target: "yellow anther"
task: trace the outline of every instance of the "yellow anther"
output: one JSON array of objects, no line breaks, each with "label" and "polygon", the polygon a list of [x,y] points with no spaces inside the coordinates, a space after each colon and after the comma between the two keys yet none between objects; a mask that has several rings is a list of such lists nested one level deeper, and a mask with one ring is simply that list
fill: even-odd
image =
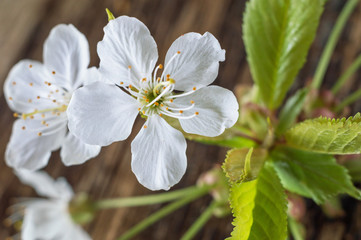
[{"label": "yellow anther", "polygon": [[146,96],[143,96],[144,99],[146,99]]},{"label": "yellow anther", "polygon": [[30,119],[34,119],[34,116],[32,115],[31,114]]},{"label": "yellow anther", "polygon": [[33,83],[29,83],[30,86],[33,86]]},{"label": "yellow anther", "polygon": [[167,88],[165,87],[163,87],[163,90]]},{"label": "yellow anther", "polygon": [[144,100],[147,102],[149,102],[149,99]]},{"label": "yellow anther", "polygon": [[45,118],[45,114],[42,114],[41,117],[44,118]]},{"label": "yellow anther", "polygon": [[159,105],[162,107],[165,105],[163,104]]},{"label": "yellow anther", "polygon": [[59,93],[57,92],[59,92],[58,88],[55,92]]},{"label": "yellow anther", "polygon": [[14,81],[11,83],[14,85],[16,85],[16,82]]},{"label": "yellow anther", "polygon": [[140,109],[142,108],[138,108],[138,111],[142,110]]},{"label": "yellow anther", "polygon": [[54,71],[52,71],[52,74],[55,75],[57,73]]},{"label": "yellow anther", "polygon": [[59,116],[62,114],[59,112],[57,112],[56,115]]},{"label": "yellow anther", "polygon": [[18,117],[19,116],[18,113],[13,113],[13,117]]},{"label": "yellow anther", "polygon": [[130,90],[132,87],[132,85],[129,85]]},{"label": "yellow anther", "polygon": [[37,96],[37,99],[40,99],[40,96]]},{"label": "yellow anther", "polygon": [[173,99],[170,99],[170,102],[173,103]]},{"label": "yellow anther", "polygon": [[50,124],[45,124],[46,127],[50,126],[48,125]]},{"label": "yellow anther", "polygon": [[46,81],[43,83],[48,84],[48,82]]},{"label": "yellow anther", "polygon": [[192,100],[189,102],[192,104],[194,104],[194,101]]},{"label": "yellow anther", "polygon": [[38,136],[42,136],[42,132],[40,132],[39,131]]},{"label": "yellow anther", "polygon": [[170,78],[170,74],[167,74],[166,77],[167,79]]},{"label": "yellow anther", "polygon": [[166,107],[166,111],[167,110],[170,108]]},{"label": "yellow anther", "polygon": [[195,112],[195,115],[199,115],[199,112]]},{"label": "yellow anther", "polygon": [[145,114],[145,111],[143,109],[142,113]]},{"label": "yellow anther", "polygon": [[30,63],[29,68],[32,68],[34,66],[32,65]]},{"label": "yellow anther", "polygon": [[28,99],[28,102],[31,103],[32,103],[32,99]]},{"label": "yellow anther", "polygon": [[159,69],[163,69],[163,65],[161,63],[159,66]]},{"label": "yellow anther", "polygon": [[125,83],[121,81],[120,84],[121,85]]},{"label": "yellow anther", "polygon": [[10,100],[13,100],[13,98],[11,97],[7,98]]},{"label": "yellow anther", "polygon": [[51,101],[55,102],[53,103],[56,103],[56,100],[55,99]]},{"label": "yellow anther", "polygon": [[177,54],[180,54],[182,52],[178,51],[177,50]]},{"label": "yellow anther", "polygon": [[157,102],[155,102],[154,105],[158,106],[160,104]]},{"label": "yellow anther", "polygon": [[22,126],[22,130],[25,130],[27,128],[24,126]]},{"label": "yellow anther", "polygon": [[143,78],[142,81],[145,82],[146,80],[146,78]]},{"label": "yellow anther", "polygon": [[161,79],[159,76],[157,79],[158,83]]},{"label": "yellow anther", "polygon": [[196,89],[196,87],[193,87],[193,91],[197,90]]},{"label": "yellow anther", "polygon": [[148,128],[147,127],[147,125],[144,125],[144,129]]},{"label": "yellow anther", "polygon": [[159,113],[159,116],[162,116],[162,113]]},{"label": "yellow anther", "polygon": [[41,120],[41,124],[45,125],[46,123],[47,122],[43,120],[42,122]]},{"label": "yellow anther", "polygon": [[149,92],[146,90],[143,92],[146,94]]},{"label": "yellow anther", "polygon": [[128,69],[131,69],[131,66],[129,64]]},{"label": "yellow anther", "polygon": [[50,86],[51,86],[51,83],[49,81],[47,85]]},{"label": "yellow anther", "polygon": [[184,112],[181,110],[178,112],[182,114]]}]

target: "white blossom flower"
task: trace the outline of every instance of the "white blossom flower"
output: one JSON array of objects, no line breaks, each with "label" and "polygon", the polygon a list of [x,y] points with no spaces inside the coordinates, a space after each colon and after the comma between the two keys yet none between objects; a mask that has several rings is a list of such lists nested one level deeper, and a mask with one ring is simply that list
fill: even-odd
[{"label": "white blossom flower", "polygon": [[78,225],[73,221],[68,209],[69,209],[69,203],[72,199],[74,195],[72,188],[64,178],[60,178],[55,181],[46,172],[33,172],[26,170],[21,170],[16,172],[16,174],[23,183],[32,186],[38,194],[47,198],[32,198],[28,200],[21,201],[10,208],[15,212],[7,219],[13,222],[22,221],[21,230],[21,239],[26,240],[55,240],[69,240],[73,239],[80,240],[91,240],[90,236]]},{"label": "white blossom flower", "polygon": [[91,74],[93,80],[100,76],[95,68],[87,69],[90,60],[88,43],[84,35],[77,30],[73,25],[59,25],[53,28],[44,45],[44,64],[31,60],[22,60],[12,68],[5,82],[4,91],[8,105],[15,112],[14,116],[19,117],[14,124],[11,138],[6,150],[6,161],[8,165],[17,169],[25,169],[34,170],[39,169],[47,165],[51,152],[61,147],[61,158],[65,165],[79,164],[97,155],[100,150],[100,146],[89,145],[82,142],[72,134],[68,132],[66,108],[74,91],[85,83]]},{"label": "white blossom flower", "polygon": [[[203,35],[196,33],[188,33],[178,38],[171,46],[165,58],[164,70],[162,65],[155,67],[158,57],[157,46],[147,27],[141,22],[135,18],[123,16],[109,22],[104,29],[105,34],[103,40],[98,45],[98,54],[100,58],[100,71],[104,79],[110,80],[113,84],[107,84],[99,82],[86,86],[76,91],[68,107],[69,129],[78,137],[88,144],[108,145],[115,141],[124,140],[129,136],[136,117],[139,113],[147,118],[145,124],[131,144],[132,158],[132,169],[140,183],[151,190],[168,189],[179,181],[184,174],[187,165],[186,154],[186,142],[182,133],[169,125],[163,117],[178,119],[183,130],[188,133],[213,137],[219,135],[227,128],[233,126],[238,117],[238,104],[233,92],[217,86],[207,86],[214,81],[218,73],[219,61],[225,60],[225,52],[220,46],[216,38],[208,32]],[[157,75],[160,69],[163,69],[161,76]]]}]

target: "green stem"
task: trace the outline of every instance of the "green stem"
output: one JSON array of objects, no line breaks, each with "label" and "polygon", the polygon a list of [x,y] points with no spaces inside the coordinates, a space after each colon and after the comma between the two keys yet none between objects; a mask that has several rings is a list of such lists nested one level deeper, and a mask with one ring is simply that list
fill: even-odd
[{"label": "green stem", "polygon": [[337,113],[344,109],[344,107],[345,107],[351,104],[360,98],[361,98],[361,89],[358,89],[358,90],[350,95],[339,104],[337,106],[335,109],[335,113],[336,111]]},{"label": "green stem", "polygon": [[126,240],[130,239],[157,221],[173,212],[179,208],[200,197],[206,194],[207,194],[211,187],[209,186],[205,187],[199,188],[199,191],[187,194],[189,195],[184,195],[184,196],[185,197],[168,205],[164,207],[158,211],[154,213],[133,227],[120,237],[119,236],[118,240]]},{"label": "green stem", "polygon": [[321,58],[316,70],[316,72],[312,83],[311,86],[313,89],[319,89],[330,61],[331,56],[334,50],[341,33],[347,21],[353,10],[356,6],[359,0],[348,0],[346,4],[338,18],[329,38],[325,48],[321,56]]},{"label": "green stem", "polygon": [[182,237],[181,240],[191,240],[197,233],[213,215],[213,211],[219,206],[219,203],[215,201],[213,201],[208,207],[201,215],[196,221],[188,230]]},{"label": "green stem", "polygon": [[155,204],[162,203],[170,201],[181,198],[188,194],[196,192],[202,192],[204,189],[196,186],[192,186],[187,188],[163,193],[144,196],[124,198],[109,199],[97,201],[94,206],[98,209],[104,209],[113,208],[128,207],[141,206]]},{"label": "green stem", "polygon": [[357,70],[361,65],[361,53],[357,58],[352,64],[341,76],[337,81],[333,87],[332,90],[332,92],[335,96],[344,84]]},{"label": "green stem", "polygon": [[290,235],[291,234],[295,240],[305,240],[305,231],[304,227],[300,222],[299,224],[296,220],[289,216],[288,219]]}]

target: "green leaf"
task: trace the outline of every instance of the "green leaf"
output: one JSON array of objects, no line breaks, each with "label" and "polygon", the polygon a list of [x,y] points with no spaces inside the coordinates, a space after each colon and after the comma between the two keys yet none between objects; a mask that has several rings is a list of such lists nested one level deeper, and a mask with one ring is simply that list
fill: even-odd
[{"label": "green leaf", "polygon": [[348,160],[343,164],[346,169],[348,169],[349,174],[354,182],[361,182],[361,159],[351,159],[353,160]]},{"label": "green leaf", "polygon": [[310,151],[331,154],[352,154],[361,153],[361,121],[360,112],[353,117],[338,119],[331,119],[322,117],[314,119],[307,120],[298,124],[285,133],[286,138],[287,144],[293,147]]},{"label": "green leaf", "polygon": [[341,193],[347,193],[353,197],[360,198],[360,192],[353,185],[346,169],[337,163],[334,157],[330,155],[309,152],[283,147],[278,147],[271,153],[271,157],[273,160],[274,167],[284,187],[288,190],[313,199],[316,203],[320,204],[331,197]]},{"label": "green leaf", "polygon": [[216,137],[210,138],[212,137],[199,136],[201,135],[187,134],[188,133],[184,134],[187,139],[199,142],[205,144],[214,145],[231,148],[232,148],[252,147],[257,146],[255,142],[249,139],[243,137],[237,136],[229,136],[221,135]]},{"label": "green leaf", "polygon": [[250,240],[257,239],[280,240],[286,239],[287,235],[287,206],[286,195],[280,181],[271,165],[266,163],[262,169],[257,179],[247,182],[233,184],[231,188],[230,199],[233,215],[235,217],[232,223],[235,226],[229,240]]},{"label": "green leaf", "polygon": [[262,167],[267,156],[267,150],[260,148],[251,149],[245,148],[240,149],[233,149],[228,151],[226,159],[223,165],[224,170],[231,183],[235,182],[244,181],[249,181],[255,179],[258,175],[258,174]]},{"label": "green leaf", "polygon": [[300,113],[301,111],[307,95],[308,91],[307,89],[302,89],[298,91],[297,91],[295,95],[288,99],[285,105],[282,109],[279,116],[279,122],[276,129],[276,133],[277,135],[281,135],[293,125],[296,119]]},{"label": "green leaf", "polygon": [[251,0],[247,5],[244,17],[243,34],[244,41],[253,78],[259,88],[264,103],[271,109],[276,109],[282,102],[285,95],[305,61],[310,46],[314,39],[320,16],[323,10],[324,0]]}]

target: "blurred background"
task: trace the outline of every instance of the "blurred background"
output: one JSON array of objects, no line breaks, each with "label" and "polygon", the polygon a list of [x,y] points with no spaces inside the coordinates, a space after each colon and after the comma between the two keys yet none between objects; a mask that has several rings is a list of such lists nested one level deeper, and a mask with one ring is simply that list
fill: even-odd
[{"label": "blurred background", "polygon": [[[31,59],[42,61],[43,44],[51,29],[56,25],[62,23],[72,23],[89,39],[91,58],[91,66],[98,66],[99,60],[96,53],[96,45],[103,37],[103,27],[108,23],[104,8],[109,8],[115,16],[126,15],[136,17],[146,24],[157,42],[160,56],[159,63],[163,63],[165,53],[173,41],[183,33],[192,32],[204,33],[208,31],[214,34],[226,51],[226,61],[220,65],[220,72],[215,84],[232,90],[239,83],[251,83],[251,77],[247,63],[242,37],[242,19],[246,1],[241,0],[63,0],[0,0],[0,222],[0,239],[5,239],[15,233],[14,229],[6,227],[2,222],[7,216],[6,210],[16,197],[32,197],[37,195],[30,187],[21,184],[4,161],[4,152],[11,133],[11,127],[14,119],[3,95],[3,84],[8,73],[12,66],[22,59]],[[152,193],[137,182],[130,168],[130,143],[142,125],[142,120],[138,119],[132,134],[128,140],[103,148],[99,156],[80,166],[66,167],[61,163],[58,152],[54,152],[46,169],[53,177],[65,176],[76,192],[86,191],[94,199],[135,196]],[[361,239],[361,204],[349,198],[343,198],[345,215],[333,219],[326,217],[314,203],[307,201],[307,213],[303,220],[307,227],[307,239]],[[84,227],[94,240],[111,240],[115,239],[135,224],[163,206],[161,204],[147,207],[141,207],[113,210],[104,210],[97,215],[94,221]],[[361,4],[359,4],[348,23],[334,54],[323,85],[328,88],[352,62],[361,51]],[[211,197],[205,197],[187,206],[182,208],[149,228],[134,239],[179,239],[211,201]],[[202,172],[209,170],[216,163],[220,164],[224,160],[227,149],[188,142],[188,167],[185,176],[173,189],[177,189],[193,185]],[[320,54],[345,0],[329,0],[322,18],[317,37],[310,51],[307,62],[301,71],[292,91],[302,86],[313,76]],[[228,237],[232,229],[230,216],[222,219],[212,218],[195,239],[216,240]],[[361,86],[359,70],[342,90],[341,98]],[[351,115],[361,110],[361,100],[353,105]]]}]

